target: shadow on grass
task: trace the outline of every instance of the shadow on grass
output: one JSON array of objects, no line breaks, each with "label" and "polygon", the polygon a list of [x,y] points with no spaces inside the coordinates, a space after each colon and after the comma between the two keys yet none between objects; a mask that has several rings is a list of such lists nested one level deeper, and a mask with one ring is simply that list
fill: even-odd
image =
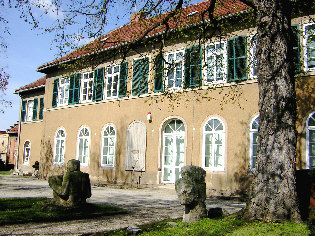
[{"label": "shadow on grass", "polygon": [[121,214],[126,214],[127,211],[119,207],[103,204],[94,204],[88,203],[80,207],[72,208],[74,207],[65,207],[59,206],[54,203],[53,199],[41,198],[4,198],[0,200],[0,225],[16,224],[20,223],[37,222],[54,222],[71,220],[84,219],[95,218],[105,216],[109,216]]}]

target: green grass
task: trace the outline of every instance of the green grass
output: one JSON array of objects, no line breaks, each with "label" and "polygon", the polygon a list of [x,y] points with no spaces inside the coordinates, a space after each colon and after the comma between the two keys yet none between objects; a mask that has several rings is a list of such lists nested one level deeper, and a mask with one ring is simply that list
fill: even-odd
[{"label": "green grass", "polygon": [[[154,224],[139,227],[144,231],[141,235],[152,236],[171,236],[175,235],[194,236],[201,236],[205,235],[210,236],[220,236],[225,235],[244,236],[273,235],[296,235],[301,236],[305,235],[310,235],[310,232],[306,224],[300,223],[293,223],[289,222],[283,223],[265,223],[257,222],[247,223],[236,217],[232,218],[227,216],[226,218],[214,219],[204,219],[199,222],[191,224],[186,224],[179,220],[175,221],[177,226],[170,226],[167,221],[161,222]],[[120,230],[118,231],[110,232],[102,234],[95,234],[98,235],[112,235],[121,236],[127,234],[126,230]]]},{"label": "green grass", "polygon": [[59,221],[92,218],[110,215],[123,214],[127,212],[124,209],[114,206],[103,204],[87,204],[79,208],[62,207],[54,204],[52,199],[40,198],[4,198],[0,200],[0,225],[11,224],[23,223],[30,222],[44,222]]},{"label": "green grass", "polygon": [[0,171],[0,175],[9,175],[13,173],[13,170],[8,170],[10,171]]}]

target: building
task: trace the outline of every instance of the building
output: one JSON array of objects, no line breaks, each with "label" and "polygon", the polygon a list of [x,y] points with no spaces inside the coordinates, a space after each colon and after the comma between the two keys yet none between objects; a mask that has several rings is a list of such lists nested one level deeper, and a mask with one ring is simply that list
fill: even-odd
[{"label": "building", "polygon": [[[227,0],[215,9],[215,14],[225,20],[227,25],[219,35],[200,41],[195,36],[199,33],[201,22],[201,13],[208,7],[209,1],[183,8],[176,21],[171,21],[169,34],[175,36],[165,42],[161,53],[160,47],[165,31],[163,24],[155,28],[139,41],[144,31],[168,14],[144,19],[141,14],[132,14],[130,23],[114,30],[91,43],[63,57],[39,67],[38,71],[47,74],[43,78],[15,91],[21,98],[21,126],[19,152],[19,167],[24,171],[31,171],[35,161],[40,161],[40,173],[42,177],[63,173],[68,159],[78,159],[81,163],[81,170],[90,174],[92,182],[104,184],[155,186],[160,185],[172,186],[179,177],[182,166],[191,164],[203,167],[207,172],[206,180],[208,193],[216,195],[239,195],[245,191],[255,165],[256,149],[256,140],[259,126],[258,101],[258,89],[256,76],[255,49],[255,27],[248,21],[249,7],[238,1]],[[298,105],[298,138],[297,169],[307,169],[315,166],[315,126],[314,87],[315,71],[314,46],[315,24],[309,22],[310,16],[301,14],[292,19],[292,26],[296,34],[296,42],[294,46],[296,57],[301,63],[296,64],[297,75],[296,86]],[[189,31],[189,37],[182,36]],[[181,26],[180,32],[175,30]]]},{"label": "building", "polygon": [[8,133],[7,135],[6,131],[0,131],[0,163],[1,161],[0,165],[0,169],[3,169],[4,167],[4,165],[7,161],[7,155],[8,139]]},{"label": "building", "polygon": [[19,168],[16,166],[18,153],[18,137],[19,123],[18,123],[16,124],[15,124],[8,129],[7,129],[6,133],[7,133],[9,137],[8,141],[7,160],[7,169],[12,169],[15,167]]}]

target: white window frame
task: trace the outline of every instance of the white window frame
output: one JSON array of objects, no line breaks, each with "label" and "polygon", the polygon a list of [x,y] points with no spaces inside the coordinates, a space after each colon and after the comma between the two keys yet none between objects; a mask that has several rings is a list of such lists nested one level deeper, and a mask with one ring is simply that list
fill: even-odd
[{"label": "white window frame", "polygon": [[[165,65],[165,72],[166,70],[165,77],[165,89],[168,90],[179,90],[183,88],[184,87],[185,71],[185,50],[183,49],[181,50],[179,50],[171,52],[166,54]],[[181,80],[181,84],[180,86],[176,86],[176,66],[174,66],[178,63],[181,63],[181,74],[182,72]],[[169,73],[170,69],[173,65],[171,64],[174,64],[173,78],[174,78],[173,84],[170,88],[169,85]],[[180,54],[178,53],[182,53],[182,57],[181,60],[176,60],[176,54]],[[172,55],[173,55],[175,59],[174,61],[170,63],[169,60],[169,56]]]},{"label": "white window frame", "polygon": [[[161,182],[166,184],[171,183],[169,184],[174,184],[176,181],[176,172],[173,173],[170,180],[169,181],[165,180],[164,181],[165,167],[170,168],[174,171],[176,171],[176,169],[181,169],[185,165],[186,145],[186,126],[184,121],[178,118],[171,118],[173,119],[168,119],[165,123],[163,127],[162,134],[162,140],[163,138],[162,145],[162,169]],[[165,141],[166,137],[171,137],[175,138],[174,140],[173,138],[173,156],[172,160],[175,160],[176,158],[174,155],[176,152],[177,148],[176,143],[176,138],[178,137],[182,137],[184,140],[183,155],[183,163],[179,165],[176,165],[176,161],[174,161],[169,165],[165,165],[165,150],[166,146]],[[175,131],[174,129],[173,132],[169,133],[165,133],[165,132],[166,127],[174,120],[176,125],[176,121],[180,121],[183,125],[179,126],[184,128],[184,130],[180,130],[180,129],[175,127]],[[181,178],[181,175],[179,170],[179,178]]]},{"label": "white window frame", "polygon": [[306,169],[311,169],[310,156],[309,147],[310,149],[310,130],[315,131],[315,126],[310,126],[309,123],[310,119],[314,119],[315,121],[315,111],[311,113],[306,121]]},{"label": "white window frame", "polygon": [[[64,163],[65,151],[66,145],[65,147],[66,137],[66,133],[64,129],[65,128],[59,128],[56,132],[55,137],[54,154],[54,158],[53,163],[59,165],[63,165]],[[57,145],[59,140],[59,150],[61,150],[62,146],[62,142],[63,144],[63,149],[62,151],[58,153],[58,159],[56,162],[57,152]],[[64,134],[64,136],[59,136],[61,135],[60,132],[63,132]]]},{"label": "white window frame", "polygon": [[[257,63],[256,51],[257,49],[257,37],[256,33],[254,34],[253,34],[248,37],[249,39],[248,43],[247,48],[249,48],[249,50],[247,50],[249,54],[248,56],[248,60],[247,65],[250,66],[249,77],[251,79],[257,79],[257,70],[258,72]],[[256,74],[254,73],[255,69],[256,66]],[[256,36],[256,41],[255,39]]]},{"label": "white window frame", "polygon": [[[211,117],[204,123],[203,128],[203,135],[202,162],[202,167],[207,171],[224,171],[225,169],[225,164],[226,166],[225,159],[226,158],[225,141],[226,137],[225,132],[226,128],[225,127],[225,123],[218,117]],[[214,135],[217,134],[221,134],[222,136],[222,150],[223,152],[222,157],[222,161],[223,165],[218,167],[214,167],[214,165],[215,157],[214,159],[215,148],[212,148],[211,152],[213,157],[212,160],[213,167],[206,167],[205,163],[206,159],[206,154],[205,156],[206,148],[205,142],[206,140],[206,135],[210,133]],[[206,126],[208,122],[215,119],[219,121],[222,124],[223,130],[217,131],[206,131]]]},{"label": "white window frame", "polygon": [[[308,62],[307,47],[309,35],[307,35],[306,28],[306,27],[311,25],[315,25],[315,23],[311,23],[307,24],[304,24],[303,27],[303,42],[304,46],[303,44],[304,52],[304,67],[306,72],[315,71],[315,67],[310,69],[308,67]],[[315,28],[314,31],[312,35],[315,37]]]},{"label": "white window frame", "polygon": [[59,107],[65,106],[68,105],[69,97],[69,93],[70,81],[69,77],[65,77],[67,78],[60,78],[59,81],[58,92],[57,103]]},{"label": "white window frame", "polygon": [[[105,126],[102,131],[102,140],[101,159],[101,166],[104,167],[113,167],[115,166],[116,148],[116,132],[117,132],[115,128],[112,124],[109,124]],[[110,138],[113,138],[113,145],[108,145],[107,148],[107,153],[108,154],[104,153],[106,147],[104,146],[105,144],[105,139],[108,139],[108,144]],[[108,162],[109,158],[112,158],[112,164],[109,164]],[[112,148],[113,152],[113,154],[109,154],[109,149]],[[113,129],[111,133],[108,133],[107,130],[111,128]],[[103,164],[103,159],[107,160],[107,163]],[[105,136],[105,131],[108,134],[106,135]],[[113,131],[114,133],[114,134],[112,133]]]},{"label": "white window frame", "polygon": [[[76,159],[80,161],[80,165],[83,166],[88,166],[89,162],[90,150],[90,143],[91,133],[88,127],[84,126],[80,128],[77,137],[77,157]],[[80,142],[82,139],[83,147],[82,152],[81,154],[83,154],[83,151],[85,147],[86,142],[87,144],[87,151],[85,157],[84,155],[82,155],[80,156]],[[81,134],[81,130],[82,132],[85,128],[88,132],[88,135],[86,136],[80,136]],[[85,162],[82,161],[84,157],[86,158]]]},{"label": "white window frame", "polygon": [[[24,151],[23,160],[24,164],[29,164],[31,155],[31,142],[27,140],[26,142],[25,140],[24,147],[23,153]],[[28,146],[26,146],[26,143],[28,143]],[[27,151],[28,149],[28,153]]]},{"label": "white window frame", "polygon": [[26,121],[30,122],[31,121],[33,120],[33,114],[34,104],[34,100],[28,100],[27,105],[27,110]]},{"label": "white window frame", "polygon": [[[253,155],[254,157],[253,153],[254,149],[253,150],[254,140],[254,135],[257,134],[258,136],[259,125],[259,121],[258,119],[258,123],[256,119],[258,118],[259,120],[259,115],[256,115],[252,120],[250,123],[250,127],[249,131],[250,137],[250,155],[249,159],[250,163],[250,167],[248,167],[252,170],[255,169],[255,163],[253,163]],[[258,129],[253,129],[253,124],[256,123],[258,124]],[[256,154],[256,159],[257,157],[257,152]]]},{"label": "white window frame", "polygon": [[[226,83],[227,79],[227,45],[226,41],[219,41],[217,42],[211,43],[207,43],[205,46],[205,60],[204,65],[205,63],[204,70],[204,84],[207,85],[223,83]],[[213,81],[208,81],[208,73],[210,65],[209,66],[208,59],[210,56],[214,56],[215,60],[215,62],[217,61],[217,57],[221,55],[223,55],[222,62],[223,79],[218,81],[217,76],[217,71],[218,65],[214,65],[213,69],[214,79]],[[214,45],[215,48],[216,46],[222,44],[223,44],[223,49],[215,49],[211,52],[208,48],[210,46]]]},{"label": "white window frame", "polygon": [[[120,69],[121,71],[120,65],[119,65],[113,64],[115,65],[108,66],[106,69],[106,84],[105,88],[104,97],[106,99],[111,99],[118,98],[119,94],[119,90],[120,76]],[[113,87],[114,83],[113,83],[115,75],[118,78],[116,83],[117,89],[116,95],[114,97],[113,93],[114,91]],[[112,79],[112,83],[110,83],[109,82],[110,77]],[[114,72],[116,68],[118,68],[118,72]],[[108,89],[110,89],[110,95],[108,95]],[[110,74],[109,72],[110,68],[112,72]],[[108,88],[109,84],[110,84],[110,88]]]},{"label": "white window frame", "polygon": [[94,76],[94,72],[92,71],[87,72],[83,73],[81,81],[80,96],[80,101],[81,103],[85,103],[92,102],[93,98],[93,90]]}]

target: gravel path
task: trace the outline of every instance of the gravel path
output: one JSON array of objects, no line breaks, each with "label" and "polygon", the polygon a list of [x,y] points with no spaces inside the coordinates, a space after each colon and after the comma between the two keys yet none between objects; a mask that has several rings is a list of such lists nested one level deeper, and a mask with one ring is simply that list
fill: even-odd
[{"label": "gravel path", "polygon": [[[92,197],[87,201],[91,203],[104,203],[117,205],[127,210],[130,213],[116,216],[108,216],[92,219],[67,221],[55,223],[29,223],[4,226],[0,226],[0,235],[79,235],[114,230],[127,227],[133,225],[140,225],[168,219],[180,218],[183,213],[184,207],[178,204],[176,193],[174,189],[164,188],[128,189],[121,189],[109,187],[96,187],[92,186]],[[37,197],[52,197],[52,191],[48,185],[47,181],[39,180],[33,177],[9,176],[0,175],[0,198]],[[237,201],[223,201],[207,199],[207,207],[223,207],[225,211],[232,213],[238,211],[246,205]]]}]

